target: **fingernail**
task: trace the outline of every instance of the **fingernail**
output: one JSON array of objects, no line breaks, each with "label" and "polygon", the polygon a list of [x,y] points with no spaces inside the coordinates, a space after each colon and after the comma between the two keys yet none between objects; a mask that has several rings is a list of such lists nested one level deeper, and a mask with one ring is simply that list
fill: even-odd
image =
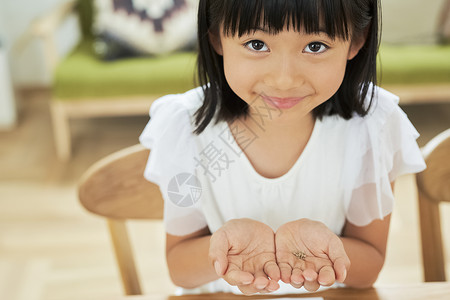
[{"label": "fingernail", "polygon": [[343,281],[344,281],[347,275],[347,271],[348,270],[344,269],[343,276]]},{"label": "fingernail", "polygon": [[215,261],[214,266],[215,270],[218,275],[222,275],[221,272],[220,263],[217,261]]},{"label": "fingernail", "polygon": [[268,287],[268,289],[270,292],[274,292],[274,291],[278,290],[279,287],[273,286],[274,287],[270,286],[272,287]]},{"label": "fingernail", "polygon": [[265,285],[257,285],[256,288],[259,289],[263,289],[267,286]]},{"label": "fingernail", "polygon": [[248,281],[243,281],[242,284],[246,285],[251,284],[253,280],[246,280]]},{"label": "fingernail", "polygon": [[308,276],[304,276],[305,280],[308,281],[312,281],[312,278]]}]

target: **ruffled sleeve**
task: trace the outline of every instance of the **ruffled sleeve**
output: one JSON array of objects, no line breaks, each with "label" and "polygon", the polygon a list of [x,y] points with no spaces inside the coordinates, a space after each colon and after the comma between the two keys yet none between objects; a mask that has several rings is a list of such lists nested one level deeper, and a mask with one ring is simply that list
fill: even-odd
[{"label": "ruffled sleeve", "polygon": [[355,117],[348,121],[347,149],[344,159],[343,182],[346,212],[347,220],[356,226],[365,226],[377,219],[382,219],[387,215],[392,212],[394,199],[391,184],[398,176],[409,173],[421,172],[426,166],[416,140],[420,136],[398,104],[398,97],[380,88],[376,88],[374,102],[368,115],[364,117]]},{"label": "ruffled sleeve", "polygon": [[201,209],[200,200],[197,196],[200,187],[195,175],[195,163],[194,159],[196,152],[195,136],[192,132],[191,113],[193,101],[192,97],[199,97],[192,93],[165,96],[155,101],[152,105],[150,111],[150,120],[140,136],[140,143],[145,147],[151,150],[144,173],[146,179],[158,185],[164,199],[164,222],[167,233],[174,235],[185,235],[206,227],[206,222]]}]

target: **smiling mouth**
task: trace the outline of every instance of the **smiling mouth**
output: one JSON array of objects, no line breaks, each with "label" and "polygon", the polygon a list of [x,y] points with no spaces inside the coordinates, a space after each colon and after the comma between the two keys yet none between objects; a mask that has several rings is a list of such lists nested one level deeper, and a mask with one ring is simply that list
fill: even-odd
[{"label": "smiling mouth", "polygon": [[290,97],[286,98],[272,97],[264,95],[261,95],[262,99],[269,105],[279,109],[287,109],[291,108],[300,102],[305,98],[301,97]]}]

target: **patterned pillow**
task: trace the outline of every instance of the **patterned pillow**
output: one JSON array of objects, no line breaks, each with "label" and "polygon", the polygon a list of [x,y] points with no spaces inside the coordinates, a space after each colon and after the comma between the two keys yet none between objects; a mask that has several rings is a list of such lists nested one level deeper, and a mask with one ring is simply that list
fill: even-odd
[{"label": "patterned pillow", "polygon": [[95,39],[94,50],[101,58],[108,60],[135,55],[159,55],[182,49],[193,48],[196,41],[196,32],[198,0],[94,0],[94,9],[95,13],[93,27],[93,31]]}]

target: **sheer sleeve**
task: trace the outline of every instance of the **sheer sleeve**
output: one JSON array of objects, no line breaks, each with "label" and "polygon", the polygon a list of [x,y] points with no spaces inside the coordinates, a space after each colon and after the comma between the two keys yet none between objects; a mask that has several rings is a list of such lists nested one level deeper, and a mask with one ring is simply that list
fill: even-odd
[{"label": "sheer sleeve", "polygon": [[376,219],[382,219],[387,215],[392,212],[394,199],[391,184],[397,177],[403,174],[420,172],[426,167],[416,140],[420,136],[405,114],[398,105],[398,97],[380,88],[376,88],[374,102],[369,113],[366,117],[355,117],[349,120],[348,126],[347,147],[344,168],[343,184],[347,218],[349,222],[358,226],[364,226]]},{"label": "sheer sleeve", "polygon": [[200,230],[207,225],[201,209],[201,202],[197,198],[193,200],[191,196],[196,196],[195,189],[198,184],[195,175],[195,164],[193,159],[196,152],[196,145],[192,128],[189,104],[189,97],[195,96],[191,94],[169,95],[156,100],[150,108],[150,120],[140,136],[139,140],[142,145],[151,150],[144,174],[146,179],[158,185],[164,199],[164,217],[165,229],[169,234],[182,236]]}]

